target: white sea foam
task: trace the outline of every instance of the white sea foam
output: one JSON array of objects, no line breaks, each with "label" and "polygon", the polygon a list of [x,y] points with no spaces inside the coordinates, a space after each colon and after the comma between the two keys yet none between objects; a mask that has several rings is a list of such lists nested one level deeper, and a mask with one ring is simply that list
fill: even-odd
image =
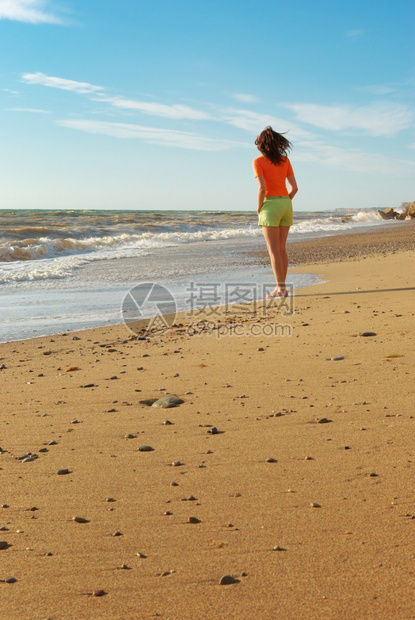
[{"label": "white sea foam", "polygon": [[382,218],[377,211],[369,210],[367,211],[363,211],[359,212],[356,214],[352,215],[351,220],[354,222],[374,222],[383,221]]}]

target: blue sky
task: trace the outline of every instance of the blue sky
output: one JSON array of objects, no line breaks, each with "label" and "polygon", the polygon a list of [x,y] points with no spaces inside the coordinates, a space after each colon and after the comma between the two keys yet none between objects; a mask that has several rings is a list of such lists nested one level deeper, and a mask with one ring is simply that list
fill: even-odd
[{"label": "blue sky", "polygon": [[415,201],[415,55],[413,48],[415,25],[415,3],[411,0],[290,0],[219,0],[0,0],[0,127],[0,208],[256,210],[256,186],[251,161],[258,155],[253,140],[268,123],[294,143],[291,159],[299,186],[294,208],[301,211],[340,208],[397,207],[403,201]]}]

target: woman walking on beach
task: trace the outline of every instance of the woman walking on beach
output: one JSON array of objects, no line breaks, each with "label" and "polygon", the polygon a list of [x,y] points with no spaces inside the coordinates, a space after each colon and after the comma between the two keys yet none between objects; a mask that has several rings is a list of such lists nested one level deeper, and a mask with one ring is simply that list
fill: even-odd
[{"label": "woman walking on beach", "polygon": [[286,243],[290,227],[293,221],[292,199],[298,191],[297,185],[292,167],[287,155],[292,147],[291,143],[281,134],[275,131],[268,125],[256,139],[255,143],[262,156],[253,160],[253,167],[258,183],[258,225],[262,227],[267,246],[271,264],[277,285],[268,297],[287,297],[286,280],[288,265],[288,259],[286,249]]}]

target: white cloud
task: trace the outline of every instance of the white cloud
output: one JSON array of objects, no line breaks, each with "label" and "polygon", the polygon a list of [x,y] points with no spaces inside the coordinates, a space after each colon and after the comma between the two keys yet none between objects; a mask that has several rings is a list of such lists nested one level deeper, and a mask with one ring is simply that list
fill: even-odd
[{"label": "white cloud", "polygon": [[161,117],[174,119],[204,120],[213,118],[209,114],[184,105],[177,104],[173,105],[169,105],[153,102],[145,102],[126,99],[122,97],[115,97],[111,98],[101,97],[96,100],[108,102],[115,107],[125,109],[137,110],[146,114]]},{"label": "white cloud", "polygon": [[298,120],[321,128],[335,131],[356,130],[363,131],[369,135],[390,137],[412,125],[414,118],[414,111],[405,105],[384,103],[358,107],[349,105],[326,106],[311,104],[289,104],[285,106],[295,112]]},{"label": "white cloud", "polygon": [[202,151],[221,151],[231,149],[236,147],[241,148],[245,148],[249,145],[232,141],[224,140],[218,140],[203,136],[194,133],[174,130],[122,123],[98,121],[82,120],[61,120],[56,122],[57,125],[82,131],[87,133],[100,134],[123,139],[139,139],[149,143],[166,146]]},{"label": "white cloud", "polygon": [[80,82],[57,77],[48,76],[42,73],[38,72],[33,74],[27,73],[22,75],[23,81],[29,84],[35,84],[75,92],[79,94],[89,94],[96,93],[104,89],[101,87],[84,82]]},{"label": "white cloud", "polygon": [[50,112],[46,110],[41,109],[27,108],[12,108],[7,110],[7,111],[18,112],[39,113],[37,114],[49,114]]},{"label": "white cloud", "polygon": [[386,176],[411,177],[415,176],[415,161],[394,159],[381,155],[363,152],[357,149],[350,150],[323,144],[314,142],[303,142],[296,145],[296,160],[306,162],[315,162],[327,166],[342,169],[350,170],[355,172],[381,174]]},{"label": "white cloud", "polygon": [[234,93],[230,95],[234,98],[234,99],[243,103],[255,103],[259,101],[259,98],[255,96],[250,94],[238,93]]},{"label": "white cloud", "polygon": [[345,33],[347,37],[359,37],[364,35],[365,34],[365,30],[363,29],[353,29],[346,31],[346,33]]},{"label": "white cloud", "polygon": [[62,20],[47,10],[47,0],[0,0],[0,19],[6,19],[35,24],[41,23],[62,24]]},{"label": "white cloud", "polygon": [[397,89],[393,87],[385,85],[371,85],[365,86],[355,87],[355,90],[368,93],[374,95],[379,96],[394,93]]},{"label": "white cloud", "polygon": [[300,128],[291,122],[271,115],[258,113],[249,110],[231,109],[224,114],[224,120],[229,124],[248,131],[256,136],[268,125],[272,126],[274,130],[283,133],[287,132],[287,139],[306,139],[311,137],[310,133]]}]

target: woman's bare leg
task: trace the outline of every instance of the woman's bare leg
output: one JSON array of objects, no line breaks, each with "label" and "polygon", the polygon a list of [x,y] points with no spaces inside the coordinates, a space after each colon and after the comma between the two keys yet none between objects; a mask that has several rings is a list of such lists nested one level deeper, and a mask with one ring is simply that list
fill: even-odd
[{"label": "woman's bare leg", "polygon": [[281,294],[286,295],[286,279],[288,267],[288,259],[286,249],[286,243],[290,226],[270,227],[263,226],[263,232],[267,246],[271,264],[277,285],[275,290],[275,294]]}]

